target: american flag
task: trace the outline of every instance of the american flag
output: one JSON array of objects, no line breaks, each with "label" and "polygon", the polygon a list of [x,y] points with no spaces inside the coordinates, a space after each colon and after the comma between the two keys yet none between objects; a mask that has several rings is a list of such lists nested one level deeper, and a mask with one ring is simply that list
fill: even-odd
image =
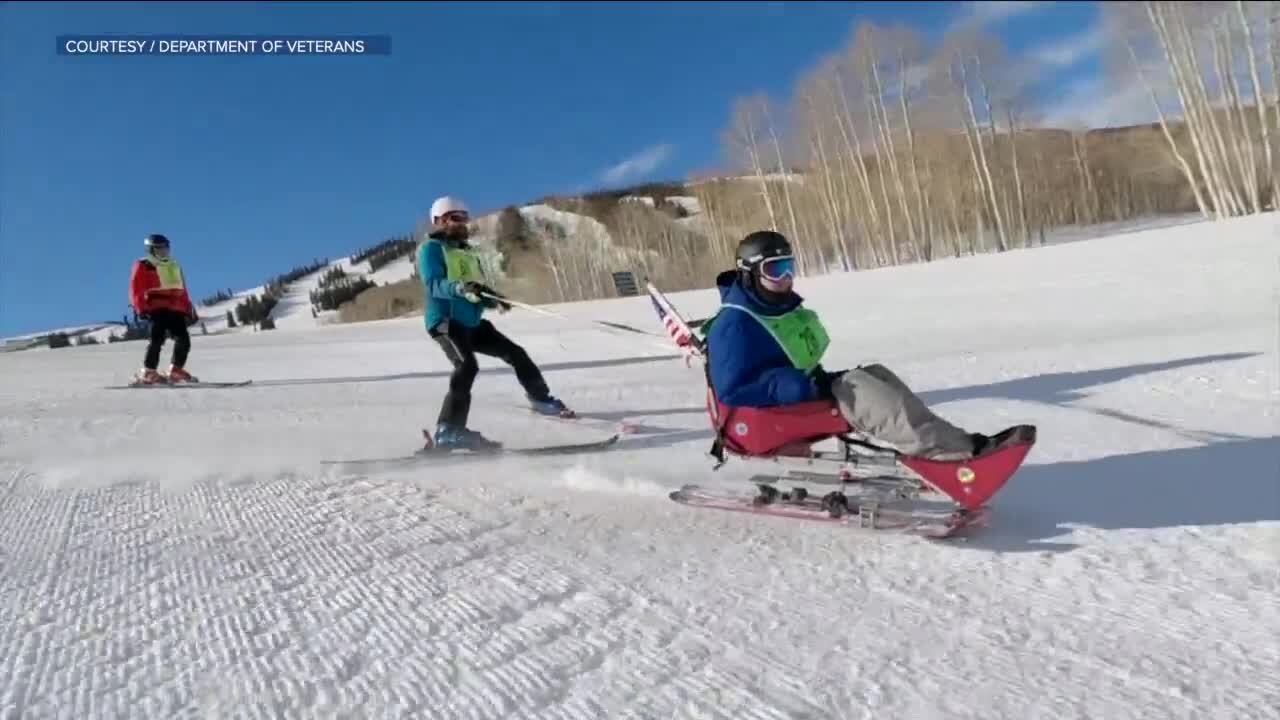
[{"label": "american flag", "polygon": [[661,302],[655,289],[650,289],[650,298],[656,313],[663,324],[664,330],[677,346],[682,349],[687,359],[701,356],[701,342],[694,336],[693,332],[674,310],[666,308],[665,297]]}]

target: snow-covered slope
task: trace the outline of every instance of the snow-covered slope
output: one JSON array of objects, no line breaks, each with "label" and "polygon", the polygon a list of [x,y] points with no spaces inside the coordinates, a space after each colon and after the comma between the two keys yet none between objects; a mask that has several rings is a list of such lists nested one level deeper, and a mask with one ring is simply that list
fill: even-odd
[{"label": "snow-covered slope", "polygon": [[[410,253],[371,272],[369,261],[353,263],[346,257],[335,260],[289,284],[271,314],[277,330],[294,330],[314,328],[336,322],[337,311],[322,311],[313,316],[310,295],[316,289],[325,273],[338,266],[351,275],[362,275],[380,285],[401,281],[412,276],[414,259]],[[611,248],[609,232],[599,221],[577,214],[558,210],[546,205],[536,204],[519,208],[527,221],[538,223],[540,228],[549,232],[559,243],[572,242],[586,245],[592,248]],[[263,286],[237,293],[233,299],[198,309],[208,331],[212,333],[226,331],[225,314],[250,295],[261,294]],[[480,234],[474,239],[481,252],[488,251],[493,267],[497,265],[494,246],[497,212],[477,219]],[[113,328],[106,328],[99,339],[105,341]],[[242,332],[253,329],[240,327],[232,330]]]},{"label": "snow-covered slope", "polygon": [[[828,367],[884,361],[953,421],[982,431],[1033,421],[1042,434],[1026,465],[995,502],[993,526],[965,543],[940,544],[786,520],[695,510],[670,503],[664,492],[688,480],[737,483],[755,468],[734,464],[711,474],[701,372],[636,336],[603,332],[581,320],[606,319],[660,329],[644,298],[556,307],[575,322],[516,310],[495,320],[528,348],[556,392],[588,416],[578,426],[529,416],[514,377],[497,360],[482,358],[471,425],[517,446],[600,436],[622,418],[635,427],[615,453],[500,461],[351,475],[318,465],[318,459],[407,453],[435,418],[450,368],[417,319],[196,339],[190,369],[209,380],[255,378],[256,386],[233,390],[103,390],[135,369],[137,344],[0,354],[0,710],[15,717],[146,717],[733,718],[1270,718],[1280,704],[1280,562],[1280,380],[1277,376],[1277,214],[804,281],[800,289],[825,318],[835,340]],[[711,291],[672,296],[686,316],[701,317],[716,306]]]},{"label": "snow-covered slope", "polygon": [[[340,268],[350,276],[363,276],[379,285],[395,282],[410,277],[413,271],[411,255],[395,260],[371,272],[369,261],[352,263],[348,257],[337,259],[287,285],[285,292],[270,314],[278,329],[306,329],[335,322],[337,312],[325,311],[312,315],[311,293],[318,288],[322,277],[333,268]],[[259,286],[249,291],[237,292],[233,299],[197,309],[210,332],[226,330],[225,314],[249,296],[262,293],[264,286]]]}]

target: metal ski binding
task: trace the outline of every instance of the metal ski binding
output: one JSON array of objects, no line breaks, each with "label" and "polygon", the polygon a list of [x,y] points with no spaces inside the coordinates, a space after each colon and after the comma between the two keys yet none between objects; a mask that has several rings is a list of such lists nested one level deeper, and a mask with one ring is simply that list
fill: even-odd
[{"label": "metal ski binding", "polygon": [[799,487],[792,488],[788,491],[779,491],[775,486],[757,482],[758,493],[752,500],[753,505],[759,506],[772,504],[779,501],[787,503],[802,504],[808,497],[807,488]]},{"label": "metal ski binding", "polygon": [[848,497],[844,493],[837,491],[833,491],[826,494],[822,499],[822,507],[832,518],[839,518],[844,516],[849,509]]},{"label": "metal ski binding", "polygon": [[797,504],[801,504],[808,498],[808,492],[806,488],[802,487],[796,487],[784,494],[784,499],[789,502]]},{"label": "metal ski binding", "polygon": [[878,501],[871,500],[858,505],[859,521],[861,527],[866,528],[874,528],[878,514]]},{"label": "metal ski binding", "polygon": [[758,494],[752,500],[752,504],[756,506],[767,505],[773,504],[778,498],[780,494],[778,490],[771,485],[761,483],[757,483]]}]

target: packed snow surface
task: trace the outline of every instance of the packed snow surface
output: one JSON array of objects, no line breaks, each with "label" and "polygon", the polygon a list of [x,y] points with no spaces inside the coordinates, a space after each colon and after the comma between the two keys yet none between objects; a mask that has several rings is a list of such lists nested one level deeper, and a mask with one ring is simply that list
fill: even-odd
[{"label": "packed snow surface", "polygon": [[[948,418],[977,431],[1032,421],[1041,435],[1024,468],[994,501],[993,525],[963,542],[942,543],[799,521],[690,509],[664,497],[681,482],[738,483],[758,468],[736,463],[712,473],[701,374],[643,336],[606,332],[584,320],[610,320],[660,330],[646,298],[554,307],[568,319],[518,311],[494,318],[540,362],[554,391],[586,416],[576,424],[532,417],[513,376],[498,360],[483,359],[471,425],[515,446],[603,437],[621,420],[631,427],[617,450],[591,455],[492,460],[360,474],[318,461],[410,453],[433,422],[448,381],[447,362],[416,319],[195,338],[189,369],[206,380],[255,379],[247,389],[111,390],[140,365],[143,343],[0,354],[0,714],[21,718],[327,717],[504,718],[1011,718],[1275,718],[1280,687],[1280,480],[1277,215],[1197,224],[1022,251],[802,281],[799,289],[823,315],[835,340],[828,367],[885,362]],[[672,295],[686,317],[703,317],[716,306],[712,290]]]}]

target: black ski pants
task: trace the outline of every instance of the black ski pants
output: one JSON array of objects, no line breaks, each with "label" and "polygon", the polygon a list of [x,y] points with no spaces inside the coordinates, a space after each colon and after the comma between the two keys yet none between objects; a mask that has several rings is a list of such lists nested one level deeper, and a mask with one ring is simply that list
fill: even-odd
[{"label": "black ski pants", "polygon": [[470,329],[454,323],[444,323],[446,330],[432,329],[429,334],[441,347],[453,366],[449,387],[437,420],[458,428],[466,428],[471,404],[471,391],[478,372],[477,353],[498,358],[512,367],[520,384],[529,396],[539,399],[545,398],[551,394],[540,370],[530,358],[525,350],[502,333],[487,320],[482,320],[478,326]]},{"label": "black ski pants", "polygon": [[175,311],[165,310],[157,310],[149,313],[150,327],[150,337],[144,360],[144,368],[152,370],[157,370],[162,348],[167,336],[172,336],[175,342],[172,357],[172,364],[178,368],[184,368],[190,348],[190,339],[188,331],[186,315]]}]

